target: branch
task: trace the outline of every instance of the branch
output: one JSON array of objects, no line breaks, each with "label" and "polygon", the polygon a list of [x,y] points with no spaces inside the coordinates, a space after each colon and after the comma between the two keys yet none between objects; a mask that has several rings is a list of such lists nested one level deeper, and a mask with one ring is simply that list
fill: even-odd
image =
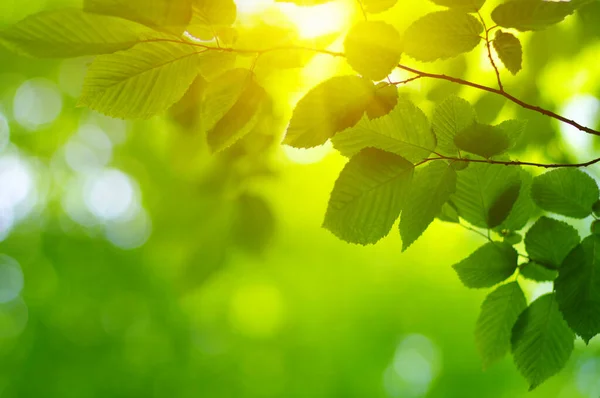
[{"label": "branch", "polygon": [[568,164],[570,163],[554,163],[550,164],[521,161],[503,161],[487,159],[475,159],[452,157],[442,155],[438,153],[434,152],[437,157],[425,159],[415,165],[418,166],[432,161],[443,160],[448,160],[466,163],[483,163],[510,166],[529,166],[549,169],[552,168],[577,168],[588,167],[600,162],[600,157],[586,162]]},{"label": "branch", "polygon": [[490,31],[487,27],[484,19],[479,11],[477,13],[482,24],[485,30],[485,40],[487,49],[488,57],[493,68],[495,72],[499,88],[504,93],[504,88],[501,79],[499,70],[493,58],[491,47],[491,44],[489,36]]}]

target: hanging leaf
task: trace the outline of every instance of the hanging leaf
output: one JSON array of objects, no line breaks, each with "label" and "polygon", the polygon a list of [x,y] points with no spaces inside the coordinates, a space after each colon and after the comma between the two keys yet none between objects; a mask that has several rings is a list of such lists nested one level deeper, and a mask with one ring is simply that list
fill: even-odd
[{"label": "hanging leaf", "polygon": [[509,139],[510,144],[508,149],[515,147],[523,134],[527,126],[527,120],[512,119],[504,121],[495,127],[499,129],[505,133]]},{"label": "hanging leaf", "polygon": [[116,51],[128,49],[140,41],[143,36],[150,34],[151,30],[139,24],[119,18],[86,13],[82,11],[73,9],[64,9],[66,10],[44,12],[28,17],[7,29],[0,32],[0,41],[14,51],[30,56],[42,58],[63,58],[112,53]]},{"label": "hanging leaf", "polygon": [[433,3],[450,8],[455,9],[462,10],[468,12],[476,12],[482,7],[486,0],[432,0]]},{"label": "hanging leaf", "polygon": [[597,201],[600,194],[595,180],[581,170],[570,168],[562,168],[548,172],[536,177],[533,182],[531,194],[534,201],[541,209],[566,216],[576,218],[584,218],[588,216],[592,213],[592,206]]},{"label": "hanging leaf", "polygon": [[558,271],[549,269],[541,265],[534,262],[530,262],[525,264],[520,267],[520,275],[528,279],[539,282],[554,281],[558,276]]},{"label": "hanging leaf", "polygon": [[574,12],[577,7],[576,2],[558,1],[534,0],[513,0],[497,6],[493,11],[491,15],[494,22],[498,25],[507,28],[513,28],[522,31],[540,30],[552,25],[560,22],[566,17]]},{"label": "hanging leaf", "polygon": [[531,197],[531,186],[533,179],[531,173],[524,169],[520,169],[520,175],[521,183],[518,197],[508,215],[503,222],[494,229],[498,231],[506,230],[513,231],[518,231],[525,227],[529,221],[536,213],[537,208]]},{"label": "hanging leaf", "polygon": [[468,257],[453,266],[461,281],[466,287],[473,288],[484,288],[491,287],[505,280],[513,274],[517,267],[517,262],[518,256],[516,250],[509,244],[502,242],[487,242]]},{"label": "hanging leaf", "polygon": [[397,105],[399,100],[397,87],[381,81],[375,88],[372,97],[367,105],[366,112],[369,119],[374,119],[382,117],[389,114]]},{"label": "hanging leaf", "polygon": [[164,42],[141,43],[130,50],[97,57],[88,70],[79,104],[113,117],[128,118],[148,118],[166,110],[180,99],[185,93],[198,74],[199,53],[195,47],[183,44]]},{"label": "hanging leaf", "polygon": [[486,125],[478,123],[474,123],[457,134],[454,139],[455,144],[459,149],[488,158],[498,155],[504,152],[509,148],[510,144],[508,136],[500,129],[494,126]]},{"label": "hanging leaf", "polygon": [[337,133],[356,124],[362,117],[372,96],[373,86],[371,82],[363,78],[352,76],[336,76],[320,84],[308,92],[300,101],[294,110],[292,118],[285,137],[284,144],[299,148],[308,148],[323,144]]},{"label": "hanging leaf", "polygon": [[359,0],[362,4],[362,5],[366,12],[375,14],[380,13],[386,11],[394,6],[397,2],[397,0]]},{"label": "hanging leaf", "polygon": [[534,301],[519,317],[513,329],[511,343],[514,361],[521,374],[530,382],[530,390],[534,389],[547,379],[560,371],[566,364],[574,348],[574,335],[563,318],[558,308],[554,294],[547,294]]},{"label": "hanging leaf", "polygon": [[479,21],[471,15],[461,11],[453,10],[446,10],[428,14],[418,20],[407,28],[404,39],[406,53],[417,60],[427,62],[454,57],[472,50],[479,44],[483,27]]},{"label": "hanging leaf", "polygon": [[528,231],[525,238],[525,247],[529,256],[532,261],[558,269],[567,255],[580,243],[579,235],[576,229],[564,222],[546,217],[541,217]]},{"label": "hanging leaf", "polygon": [[510,351],[511,341],[512,329],[519,316],[527,307],[527,303],[523,291],[517,282],[512,282],[500,286],[487,296],[482,305],[475,329],[475,339],[477,347],[483,362],[484,369],[488,367],[493,363],[501,359]]},{"label": "hanging leaf", "polygon": [[235,23],[237,15],[237,10],[236,3],[232,0],[193,0],[194,22],[214,27],[219,26],[228,26]]},{"label": "hanging leaf", "polygon": [[438,151],[446,155],[455,156],[458,152],[458,148],[454,141],[455,136],[460,132],[464,130],[476,122],[476,115],[475,111],[469,102],[459,97],[454,96],[450,96],[442,102],[437,105],[434,111],[432,121],[433,129],[437,138]]},{"label": "hanging leaf", "polygon": [[561,311],[570,328],[585,340],[586,344],[600,332],[600,236],[592,235],[583,240],[565,259],[559,271],[559,275],[555,282],[556,296]]},{"label": "hanging leaf", "polygon": [[382,21],[363,21],[354,25],[350,30],[344,42],[346,59],[355,71],[367,78],[376,81],[386,78],[399,63],[402,51],[400,44],[401,40],[400,35],[394,27]]},{"label": "hanging leaf", "polygon": [[460,219],[457,211],[453,204],[449,201],[444,204],[440,212],[437,216],[437,218],[441,220],[441,221],[453,223],[460,223]]},{"label": "hanging leaf", "polygon": [[399,225],[400,232],[403,244],[403,251],[407,249],[413,242],[419,238],[440,211],[456,188],[456,173],[454,169],[445,162],[439,161],[435,161],[416,172],[412,183],[411,188],[405,203],[402,216]]},{"label": "hanging leaf", "polygon": [[[93,13],[116,16],[124,18],[144,24],[151,27],[166,31],[171,33],[180,34],[184,32],[192,17],[192,0],[84,0],[84,7],[85,11]],[[223,0],[213,0],[216,2]]]},{"label": "hanging leaf", "polygon": [[344,131],[333,138],[334,147],[346,156],[352,156],[364,148],[373,147],[397,154],[412,162],[417,162],[427,157],[435,148],[435,140],[427,116],[406,97],[401,97],[393,111],[387,115],[378,119],[370,120],[365,117],[354,127]]},{"label": "hanging leaf", "polygon": [[411,163],[397,155],[368,147],[360,152],[350,160],[341,173],[332,192],[323,226],[339,238],[347,242],[365,245],[375,243],[387,235],[400,213],[412,180],[414,167]]},{"label": "hanging leaf", "polygon": [[482,228],[494,228],[501,224],[509,215],[518,197],[521,184],[521,175],[520,168],[489,164],[472,163],[468,168],[458,174],[456,193],[452,197],[452,201],[457,208],[460,216],[473,225]]},{"label": "hanging leaf", "polygon": [[498,30],[493,41],[493,45],[500,59],[507,69],[515,76],[522,68],[522,60],[523,56],[521,43],[517,37],[510,33],[505,32]]}]

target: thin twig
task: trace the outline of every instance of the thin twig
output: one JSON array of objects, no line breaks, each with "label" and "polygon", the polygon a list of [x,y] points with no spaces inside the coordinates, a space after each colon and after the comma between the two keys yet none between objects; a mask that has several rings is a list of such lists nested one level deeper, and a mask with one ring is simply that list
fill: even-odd
[{"label": "thin twig", "polygon": [[504,88],[501,79],[500,73],[498,68],[493,58],[490,39],[489,34],[490,30],[488,30],[484,19],[480,12],[477,12],[479,18],[485,30],[485,42],[489,59],[492,66],[494,70],[496,75],[497,81],[500,91],[504,92]]},{"label": "thin twig", "polygon": [[360,9],[361,12],[365,21],[368,21],[368,16],[366,11],[362,2],[362,0],[356,0]]},{"label": "thin twig", "polygon": [[544,168],[548,169],[553,168],[577,168],[588,167],[600,162],[600,157],[586,162],[578,163],[553,163],[549,164],[523,161],[504,161],[488,159],[476,159],[452,157],[437,154],[438,157],[424,159],[415,165],[416,166],[424,164],[432,161],[445,160],[468,163],[483,163],[510,166],[528,166]]}]

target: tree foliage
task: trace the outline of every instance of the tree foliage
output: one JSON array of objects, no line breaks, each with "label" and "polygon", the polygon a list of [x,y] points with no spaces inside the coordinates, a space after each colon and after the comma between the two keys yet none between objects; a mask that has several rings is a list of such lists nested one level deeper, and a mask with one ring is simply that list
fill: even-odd
[{"label": "tree foliage", "polygon": [[[513,0],[500,4],[487,15],[479,14],[484,0],[434,0],[441,8],[418,18],[402,32],[388,22],[369,20],[369,14],[378,14],[395,6],[395,0],[360,0],[365,19],[352,25],[345,38],[342,52],[331,51],[326,44],[308,43],[290,35],[271,34],[272,47],[231,33],[238,14],[233,0],[154,0],[150,2],[111,0],[86,0],[84,10],[65,9],[33,15],[0,33],[0,41],[15,52],[36,57],[70,57],[96,55],[88,70],[79,104],[107,115],[122,118],[148,118],[163,113],[190,94],[200,83],[200,126],[213,153],[223,151],[245,137],[272,128],[265,110],[272,106],[270,94],[262,87],[254,68],[262,62],[269,64],[269,74],[281,69],[303,67],[314,54],[344,58],[355,73],[331,77],[309,90],[296,104],[282,143],[297,148],[310,148],[332,141],[335,148],[350,159],[333,187],[323,226],[344,241],[360,245],[373,244],[389,234],[398,219],[404,251],[418,239],[435,219],[461,224],[484,235],[488,241],[454,267],[460,279],[468,288],[496,288],[484,301],[476,328],[476,341],[486,367],[511,350],[517,367],[533,388],[563,368],[573,348],[574,333],[587,341],[600,332],[600,260],[597,249],[600,239],[595,233],[582,239],[570,223],[539,215],[544,211],[570,218],[587,219],[598,206],[599,192],[595,179],[580,169],[599,160],[578,164],[542,164],[511,159],[511,151],[522,139],[527,121],[508,118],[495,125],[485,123],[470,102],[456,95],[443,95],[428,114],[416,106],[410,96],[398,94],[398,86],[426,78],[471,87],[590,134],[600,135],[596,130],[514,97],[503,88],[501,72],[494,60],[493,51],[513,76],[523,69],[523,46],[516,32],[539,31],[561,22],[588,1],[556,2],[537,0]],[[425,63],[456,57],[474,50],[480,44],[485,45],[498,82],[498,89],[443,74],[425,72],[400,63],[404,57]],[[508,279],[516,275],[539,281],[555,280],[555,292],[527,304],[519,283]],[[247,195],[243,197],[244,223],[254,223],[254,215],[269,214],[261,200]],[[412,75],[409,79],[395,83],[389,76],[397,68]],[[285,0],[305,7],[324,3],[329,0]],[[245,242],[251,249],[268,238],[269,222],[263,235],[256,235],[256,242]],[[534,177],[524,166],[553,168]],[[236,57],[252,57],[251,65],[239,66]],[[517,252],[522,233],[526,253]],[[268,26],[268,32],[282,32]],[[488,29],[486,20],[496,24]]]}]

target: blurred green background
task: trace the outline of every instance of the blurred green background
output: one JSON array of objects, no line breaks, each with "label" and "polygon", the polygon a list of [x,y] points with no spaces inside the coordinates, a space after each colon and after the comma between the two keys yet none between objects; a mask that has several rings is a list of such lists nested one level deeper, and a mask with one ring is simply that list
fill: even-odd
[{"label": "blurred green background", "polygon": [[[142,122],[117,121],[75,106],[89,59],[32,61],[0,49],[0,398],[32,397],[196,397],[219,398],[283,397],[287,398],[546,397],[571,398],[600,396],[600,339],[585,347],[581,340],[566,369],[530,394],[509,357],[484,372],[474,346],[473,327],[485,292],[464,289],[450,266],[484,243],[480,237],[458,226],[438,222],[403,255],[397,231],[374,247],[358,247],[341,242],[320,227],[330,191],[345,160],[328,146],[303,152],[277,146],[295,102],[315,83],[337,73],[351,73],[344,61],[318,56],[304,69],[272,72],[267,64],[256,72],[274,100],[270,122],[224,153],[211,155],[197,126],[197,99],[204,83],[198,81],[185,99],[166,116]],[[600,126],[600,7],[596,2],[547,32],[520,35],[526,46],[524,72],[516,78],[503,73],[507,90],[526,101],[551,108],[594,128]],[[530,120],[517,156],[520,160],[585,161],[598,150],[590,139],[537,114],[521,110],[496,97],[443,82],[421,80],[404,89],[428,113],[436,101],[454,92],[475,103],[481,121],[490,122],[516,116]],[[335,7],[299,11],[292,6],[274,6],[270,0],[238,1],[240,38],[246,26],[287,16],[306,37],[341,31],[331,39],[338,48],[342,31],[359,16],[353,0],[339,0]],[[439,71],[493,85],[495,77],[481,48],[466,57],[420,66],[424,70]],[[78,5],[76,0],[1,0],[0,28],[41,10]],[[402,29],[432,6],[424,1],[408,0],[380,17]],[[551,290],[551,286],[522,281],[531,299]]]}]

